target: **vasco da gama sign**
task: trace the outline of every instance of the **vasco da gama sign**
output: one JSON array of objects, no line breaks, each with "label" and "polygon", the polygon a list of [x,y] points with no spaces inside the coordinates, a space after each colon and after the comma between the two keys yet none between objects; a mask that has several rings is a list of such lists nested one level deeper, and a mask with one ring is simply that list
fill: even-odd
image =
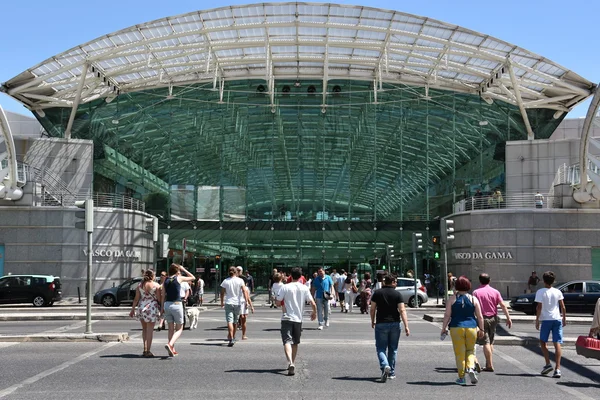
[{"label": "vasco da gama sign", "polygon": [[511,252],[488,251],[490,252],[455,252],[454,256],[456,260],[483,260],[504,259],[514,259]]}]

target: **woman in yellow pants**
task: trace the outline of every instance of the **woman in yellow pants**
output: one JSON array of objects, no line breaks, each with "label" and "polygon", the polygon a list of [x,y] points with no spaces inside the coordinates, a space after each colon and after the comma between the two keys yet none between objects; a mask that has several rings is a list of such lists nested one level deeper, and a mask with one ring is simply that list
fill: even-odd
[{"label": "woman in yellow pants", "polygon": [[[464,386],[466,385],[465,373],[469,374],[472,385],[478,383],[478,375],[474,368],[475,366],[475,349],[476,341],[478,336],[483,336],[484,332],[483,318],[478,300],[467,292],[471,289],[470,281],[464,276],[460,276],[455,283],[455,294],[449,298],[446,307],[442,329],[442,335],[447,334],[447,327],[449,327],[453,345],[458,373],[458,378],[455,383]],[[479,325],[479,331],[476,329]]]}]

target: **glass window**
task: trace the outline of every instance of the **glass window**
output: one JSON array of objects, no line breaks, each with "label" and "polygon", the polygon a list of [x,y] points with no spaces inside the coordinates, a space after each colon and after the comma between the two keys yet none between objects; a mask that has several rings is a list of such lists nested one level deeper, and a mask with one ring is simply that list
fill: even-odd
[{"label": "glass window", "polygon": [[586,285],[586,292],[591,293],[599,293],[600,291],[600,284],[593,282],[587,282]]},{"label": "glass window", "polygon": [[583,283],[581,282],[576,282],[578,283],[574,283],[570,284],[564,288],[562,289],[563,293],[582,293],[583,291]]}]

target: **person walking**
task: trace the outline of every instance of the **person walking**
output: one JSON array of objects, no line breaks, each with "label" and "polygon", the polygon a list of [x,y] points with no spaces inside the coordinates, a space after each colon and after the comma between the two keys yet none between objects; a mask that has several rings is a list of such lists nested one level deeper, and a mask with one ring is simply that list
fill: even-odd
[{"label": "person walking", "polygon": [[298,281],[302,275],[301,269],[296,267],[291,269],[292,282],[283,286],[276,295],[276,302],[279,307],[285,305],[285,310],[281,319],[281,328],[280,330],[284,348],[285,355],[288,363],[287,371],[289,376],[295,375],[295,363],[302,332],[302,321],[304,310],[304,304],[309,303],[313,309],[310,318],[312,322],[316,319],[317,307],[308,287]]},{"label": "person walking", "polygon": [[[275,267],[272,271],[272,273],[269,278],[268,283],[269,298],[270,308],[274,308],[276,307],[275,302],[275,300],[273,296],[274,291],[273,290],[273,285],[275,282],[274,278],[276,274],[277,275],[278,271]],[[281,282],[281,276],[278,281]]]},{"label": "person walking", "polygon": [[441,335],[443,338],[448,333],[447,329],[450,328],[450,334],[452,341],[458,373],[458,379],[454,382],[459,385],[466,386],[465,372],[469,375],[472,384],[478,383],[478,375],[475,369],[475,346],[477,338],[482,338],[484,334],[484,323],[480,305],[478,299],[469,294],[471,287],[470,281],[465,276],[461,276],[456,280],[455,287],[455,294],[448,299],[445,312],[442,326]]},{"label": "person walking", "polygon": [[[174,347],[183,330],[183,307],[181,295],[181,283],[193,281],[196,278],[182,266],[174,263],[169,268],[169,276],[165,281],[161,293],[161,311],[168,325],[168,342],[165,347],[170,357],[178,355]],[[186,275],[182,277],[182,273]]]},{"label": "person walking", "polygon": [[278,293],[282,286],[284,286],[282,282],[282,274],[280,273],[275,273],[273,277],[272,278],[273,284],[272,282],[271,289],[270,298],[272,298],[272,303],[271,308],[277,308],[277,305],[275,299]]},{"label": "person walking", "polygon": [[371,296],[371,290],[372,284],[371,279],[371,275],[368,271],[364,275],[364,279],[362,280],[359,288],[360,298],[360,308],[361,314],[367,314],[369,307],[369,303]]},{"label": "person walking", "polygon": [[537,191],[534,197],[535,207],[538,208],[543,208],[544,204],[544,196],[538,191]]},{"label": "person walking", "polygon": [[143,277],[143,281],[139,284],[132,306],[130,313],[130,317],[135,317],[137,308],[137,316],[142,326],[143,352],[142,357],[146,357],[150,358],[154,357],[151,349],[153,338],[154,325],[159,320],[161,315],[159,301],[161,297],[161,286],[155,280],[154,270],[145,270]]},{"label": "person walking", "polygon": [[203,305],[203,297],[204,293],[205,283],[201,276],[199,276],[196,283],[196,305],[201,306]]},{"label": "person walking", "polygon": [[[166,329],[165,324],[164,314],[159,309],[160,315],[158,323],[158,327],[157,330],[159,331]],[[161,288],[168,276],[167,272],[165,271],[161,271],[160,276],[159,284]],[[158,297],[160,303],[162,297]]]},{"label": "person walking", "polygon": [[340,312],[347,312],[345,297],[346,290],[345,287],[345,282],[347,278],[346,272],[343,268],[337,279],[334,283],[340,305]]},{"label": "person walking", "polygon": [[532,271],[531,275],[528,279],[528,284],[527,282],[528,288],[527,294],[528,293],[536,292],[537,290],[537,286],[540,280],[541,279],[537,276],[536,271]]},{"label": "person walking", "polygon": [[540,331],[540,342],[541,348],[545,361],[545,365],[540,373],[545,376],[552,371],[547,344],[551,332],[555,350],[555,365],[553,378],[561,378],[560,366],[562,354],[561,344],[563,343],[563,329],[566,325],[566,309],[564,303],[564,297],[561,291],[553,287],[555,276],[552,271],[548,271],[543,274],[542,279],[544,283],[545,287],[536,291],[535,302],[537,303],[536,312],[536,319],[535,323],[536,329]]},{"label": "person walking", "polygon": [[507,308],[503,301],[502,297],[499,291],[489,285],[491,280],[490,276],[486,273],[479,274],[480,287],[473,292],[473,296],[479,301],[482,314],[484,321],[484,336],[478,342],[483,348],[486,361],[486,365],[483,371],[494,372],[493,361],[493,347],[496,329],[499,322],[497,306],[500,306],[503,311],[506,318],[506,326],[510,329],[513,325]]},{"label": "person walking", "polygon": [[324,326],[329,328],[329,318],[330,314],[329,305],[329,300],[336,294],[333,294],[334,286],[331,276],[325,275],[324,269],[320,267],[317,272],[317,277],[313,280],[311,288],[312,294],[317,306],[318,330],[322,330]]},{"label": "person walking", "polygon": [[[243,266],[237,266],[237,272],[238,276],[244,281],[245,286],[241,289],[247,293],[240,297],[240,310],[238,327],[242,332],[242,340],[246,340],[249,338],[246,336],[247,326],[247,318],[250,310],[254,315],[254,308],[249,295],[250,293],[249,289],[247,285],[247,278],[243,276]],[[248,299],[248,301],[245,300]]]},{"label": "person walking", "polygon": [[237,268],[232,266],[228,271],[228,277],[221,284],[221,293],[220,297],[221,301],[221,308],[224,308],[226,321],[228,329],[228,346],[233,347],[236,341],[235,337],[237,328],[237,325],[241,309],[241,302],[242,296],[249,305],[250,300],[243,280],[237,276]]},{"label": "person walking", "polygon": [[354,304],[358,291],[355,280],[352,276],[348,276],[345,281],[344,285],[345,295],[344,293],[345,307],[345,311],[346,313],[350,312],[351,313],[354,307]]},{"label": "person walking", "polygon": [[395,370],[398,346],[401,333],[400,319],[402,319],[406,336],[410,335],[408,324],[406,311],[401,293],[395,290],[394,281],[394,277],[385,273],[382,277],[382,287],[374,292],[371,299],[371,307],[370,311],[371,325],[375,332],[375,345],[379,361],[381,372],[381,382],[385,383],[388,378],[395,379]]}]

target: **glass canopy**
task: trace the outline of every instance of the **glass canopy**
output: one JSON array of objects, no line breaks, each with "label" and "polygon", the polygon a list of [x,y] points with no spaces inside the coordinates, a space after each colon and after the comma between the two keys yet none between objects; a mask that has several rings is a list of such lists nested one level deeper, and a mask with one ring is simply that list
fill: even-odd
[{"label": "glass canopy", "polygon": [[184,238],[201,253],[230,253],[297,263],[347,260],[359,261],[386,253],[388,243],[408,251],[402,236],[411,230],[436,230],[435,219],[452,212],[452,203],[475,187],[502,187],[504,180],[504,143],[508,140],[548,138],[567,112],[590,95],[595,85],[578,75],[542,57],[492,37],[438,21],[394,11],[330,4],[290,3],[265,3],[195,12],[150,22],[101,37],[44,61],[3,84],[1,89],[33,110],[50,135],[91,139],[95,144],[95,186],[100,191],[127,191],[154,204],[175,245]]}]

